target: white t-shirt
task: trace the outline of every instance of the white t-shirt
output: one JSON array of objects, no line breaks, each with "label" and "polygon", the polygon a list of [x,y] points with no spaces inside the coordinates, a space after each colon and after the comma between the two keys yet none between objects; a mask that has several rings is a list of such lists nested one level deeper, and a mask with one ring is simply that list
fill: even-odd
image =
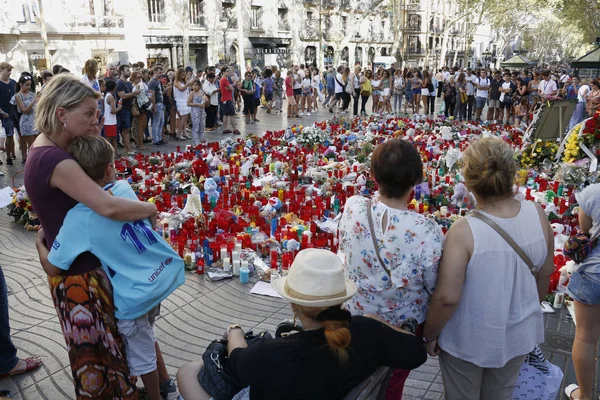
[{"label": "white t-shirt", "polygon": [[353,79],[353,88],[356,89],[360,89],[360,79],[358,75],[354,73],[352,73],[351,76]]},{"label": "white t-shirt", "polygon": [[302,85],[302,79],[303,79],[300,74],[301,73],[296,73],[298,74],[293,74],[293,80],[294,84],[293,85],[293,89],[301,89]]},{"label": "white t-shirt", "polygon": [[465,75],[465,79],[467,83],[467,89],[466,91],[468,96],[472,96],[475,94],[476,88],[475,83],[476,85],[477,78],[475,75],[471,74],[472,75]]},{"label": "white t-shirt", "polygon": [[[490,79],[486,77],[487,78],[484,78],[478,77],[475,82],[480,86],[485,86],[489,88],[491,83]],[[488,98],[489,92],[489,90],[483,90],[477,89],[476,92],[476,97]]]},{"label": "white t-shirt", "polygon": [[343,89],[341,85],[339,84],[343,83],[343,78],[341,73],[337,73],[336,75],[335,84],[335,93],[342,93],[343,91]]},{"label": "white t-shirt", "polygon": [[539,85],[538,92],[541,95],[551,95],[552,92],[557,90],[557,86],[556,82],[552,79],[551,79],[547,81],[545,79],[541,81]]},{"label": "white t-shirt", "polygon": [[219,92],[214,84],[215,83],[211,83],[207,80],[205,80],[203,84],[202,88],[205,93],[210,96],[210,104],[216,106],[218,106],[218,94]]},{"label": "white t-shirt", "polygon": [[298,71],[298,75],[300,75],[301,79],[304,79],[306,75],[305,71],[303,69],[299,69]]},{"label": "white t-shirt", "polygon": [[442,77],[443,75],[443,80],[446,82],[448,82],[450,75],[449,71],[445,71],[444,73],[443,71]]},{"label": "white t-shirt", "polygon": [[380,90],[382,89],[378,87],[381,85],[381,80],[377,80],[373,79],[371,82],[373,90]]},{"label": "white t-shirt", "polygon": [[321,77],[319,74],[315,74],[312,78],[312,87],[316,89],[319,89],[319,86],[321,82]]},{"label": "white t-shirt", "polygon": [[568,74],[563,74],[560,78],[560,82],[562,83],[566,83],[570,77],[569,76]]},{"label": "white t-shirt", "polygon": [[587,85],[582,85],[578,91],[578,102],[582,102],[586,103],[587,102],[586,97],[589,93],[590,91],[590,87]]},{"label": "white t-shirt", "polygon": [[311,80],[309,78],[305,77],[302,81],[302,88],[306,90],[311,88]]},{"label": "white t-shirt", "polygon": [[[511,82],[507,82],[505,80],[502,84],[502,89],[510,89],[511,85]],[[504,98],[507,94],[508,93],[502,92],[501,91],[500,100],[502,102],[504,102]]]}]

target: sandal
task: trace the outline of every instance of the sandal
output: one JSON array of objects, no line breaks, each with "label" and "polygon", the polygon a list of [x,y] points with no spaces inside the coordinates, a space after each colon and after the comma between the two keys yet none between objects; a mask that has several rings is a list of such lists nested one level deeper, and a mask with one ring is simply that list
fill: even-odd
[{"label": "sandal", "polygon": [[573,400],[573,399],[572,395],[574,391],[579,390],[579,386],[576,384],[571,384],[564,388],[564,390],[566,395],[569,399]]},{"label": "sandal", "polygon": [[43,361],[38,357],[29,357],[29,358],[22,360],[26,362],[26,366],[25,370],[9,372],[0,375],[0,379],[3,379],[12,376],[24,373],[30,372],[37,369],[42,365],[43,365]]}]

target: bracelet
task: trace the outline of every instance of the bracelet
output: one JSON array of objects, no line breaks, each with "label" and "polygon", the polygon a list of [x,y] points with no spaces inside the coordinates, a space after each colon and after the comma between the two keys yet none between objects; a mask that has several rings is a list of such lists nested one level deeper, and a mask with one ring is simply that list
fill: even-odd
[{"label": "bracelet", "polygon": [[432,342],[436,340],[437,340],[438,336],[433,337],[435,338],[429,339],[428,339],[424,336],[422,337],[424,344],[432,343],[430,342]]}]

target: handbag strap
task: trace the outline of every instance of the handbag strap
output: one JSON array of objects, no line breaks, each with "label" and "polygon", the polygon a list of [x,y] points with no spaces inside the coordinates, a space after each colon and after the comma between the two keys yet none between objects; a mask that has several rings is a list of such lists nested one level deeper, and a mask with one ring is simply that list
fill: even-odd
[{"label": "handbag strap", "polygon": [[367,215],[368,219],[369,227],[375,250],[376,255],[381,265],[391,279],[391,272],[389,271],[380,255],[379,244],[378,244],[374,228],[371,206],[371,199],[368,199],[367,204]]},{"label": "handbag strap", "polygon": [[473,209],[471,216],[480,220],[485,223],[497,232],[513,249],[526,264],[532,274],[532,275],[536,276],[536,271],[535,266],[527,255],[508,234],[508,233],[492,220],[478,211]]}]

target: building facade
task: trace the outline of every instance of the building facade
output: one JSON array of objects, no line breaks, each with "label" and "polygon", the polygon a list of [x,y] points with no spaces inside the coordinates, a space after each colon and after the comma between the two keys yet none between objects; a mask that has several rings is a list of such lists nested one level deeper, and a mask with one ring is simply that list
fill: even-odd
[{"label": "building facade", "polygon": [[[469,65],[477,62],[472,50],[479,51],[481,43],[467,44],[467,23],[450,24],[454,11],[444,0],[135,0],[0,0],[0,61],[10,61],[19,72],[23,70],[38,71],[59,63],[73,72],[79,72],[86,59],[97,58],[102,66],[111,61],[124,63],[142,61],[149,66],[159,62],[167,66],[190,65],[198,69],[222,61],[257,67],[276,64],[284,68],[300,63],[321,67],[335,65],[371,65],[378,57],[395,56],[405,66],[422,66],[463,65],[464,54],[468,52]],[[449,30],[446,60],[440,60],[440,49],[445,30]],[[47,35],[47,44],[50,60],[45,59],[43,24]]]}]

